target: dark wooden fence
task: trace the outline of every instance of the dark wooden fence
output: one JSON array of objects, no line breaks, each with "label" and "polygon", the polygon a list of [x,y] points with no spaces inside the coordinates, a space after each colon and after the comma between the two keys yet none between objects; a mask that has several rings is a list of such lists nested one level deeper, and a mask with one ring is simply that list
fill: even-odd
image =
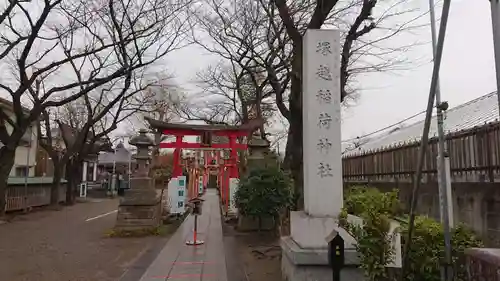
[{"label": "dark wooden fence", "polygon": [[[500,169],[500,122],[494,122],[470,129],[451,133],[446,136],[446,141],[450,158],[450,166],[453,179],[460,181],[486,181],[493,182]],[[343,157],[343,175],[345,181],[379,181],[410,180],[416,169],[420,141],[412,141],[364,152],[352,152]],[[437,137],[432,137],[425,154],[425,161],[423,170],[424,178],[430,179],[435,178],[437,173],[436,158],[438,154],[437,143]]]},{"label": "dark wooden fence", "polygon": [[[33,178],[27,178],[25,183],[25,178],[8,178],[8,185],[6,191],[6,201],[5,212],[22,210],[27,207],[31,208],[43,206],[50,204],[50,198],[52,182],[52,178],[35,177]],[[62,179],[59,192],[59,198],[61,202],[65,202],[66,181]]]}]

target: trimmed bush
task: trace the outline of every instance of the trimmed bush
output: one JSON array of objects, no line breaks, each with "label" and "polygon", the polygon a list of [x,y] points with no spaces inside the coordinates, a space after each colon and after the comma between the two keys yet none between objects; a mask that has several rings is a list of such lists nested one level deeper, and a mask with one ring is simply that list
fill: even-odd
[{"label": "trimmed bush", "polygon": [[250,171],[248,175],[242,178],[240,181],[239,187],[235,194],[235,202],[239,212],[241,215],[256,218],[259,222],[259,231],[262,226],[262,219],[270,217],[276,219],[281,209],[289,206],[291,202],[291,180],[283,171],[275,167],[270,167],[266,169],[257,169]]}]

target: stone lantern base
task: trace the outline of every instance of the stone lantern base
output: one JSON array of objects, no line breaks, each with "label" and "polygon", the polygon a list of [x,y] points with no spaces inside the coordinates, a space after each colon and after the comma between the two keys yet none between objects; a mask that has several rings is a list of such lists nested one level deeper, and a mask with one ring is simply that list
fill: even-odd
[{"label": "stone lantern base", "polygon": [[144,187],[140,188],[127,190],[124,197],[120,201],[115,229],[122,230],[135,230],[153,228],[160,226],[161,216],[161,199],[154,189],[148,188],[151,183],[151,178],[147,177],[142,178],[132,178],[130,183],[132,187]]}]

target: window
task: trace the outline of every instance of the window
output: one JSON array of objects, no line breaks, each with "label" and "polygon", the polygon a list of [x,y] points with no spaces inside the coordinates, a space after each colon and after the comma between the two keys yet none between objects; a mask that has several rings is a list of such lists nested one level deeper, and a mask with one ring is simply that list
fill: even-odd
[{"label": "window", "polygon": [[17,166],[15,169],[15,176],[18,177],[24,177],[29,176],[28,172],[29,170],[28,166]]}]

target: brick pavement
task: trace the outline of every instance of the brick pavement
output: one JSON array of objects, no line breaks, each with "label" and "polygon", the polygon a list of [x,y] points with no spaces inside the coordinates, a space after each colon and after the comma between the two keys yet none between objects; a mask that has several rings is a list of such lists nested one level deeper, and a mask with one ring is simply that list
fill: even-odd
[{"label": "brick pavement", "polygon": [[184,243],[188,240],[192,240],[194,220],[194,216],[189,216],[186,220],[170,239],[153,263],[149,267],[140,280],[141,281],[166,280],[201,281],[228,281],[227,276],[226,264],[220,210],[218,197],[215,190],[209,189],[204,197],[205,201],[203,205],[202,215],[198,219],[198,240],[203,240],[205,244],[197,246],[189,246]]}]

